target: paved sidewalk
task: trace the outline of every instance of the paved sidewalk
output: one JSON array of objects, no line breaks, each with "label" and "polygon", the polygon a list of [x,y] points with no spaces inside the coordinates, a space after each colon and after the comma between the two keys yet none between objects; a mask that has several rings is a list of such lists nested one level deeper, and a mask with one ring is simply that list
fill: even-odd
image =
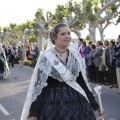
[{"label": "paved sidewalk", "polygon": [[[27,67],[28,66],[19,67],[19,65],[15,65],[15,67],[14,68],[10,68],[10,72],[11,72],[10,76],[9,76],[3,80],[0,80],[0,120],[20,120],[20,118],[22,111],[23,107],[27,92],[30,81],[31,76],[33,71],[33,68]],[[120,120],[120,94],[118,94],[118,89],[113,88],[111,89],[110,90],[109,86],[102,86],[102,98],[103,106],[105,110],[105,120]],[[93,90],[94,86],[95,88],[95,84],[91,83],[90,84]],[[98,115],[95,111],[95,113],[98,118]],[[94,89],[93,92],[95,95]],[[97,101],[97,97],[96,95],[96,99]]]},{"label": "paved sidewalk", "polygon": [[24,103],[28,88],[30,80],[33,70],[32,68],[26,67],[25,66],[20,68],[19,69],[19,65],[15,65],[15,67],[14,68],[10,68],[10,72],[11,72],[10,76],[9,76],[3,80],[0,80],[0,104],[9,114],[10,115],[5,115],[5,111],[1,110],[2,109],[0,106],[0,120],[20,120],[20,117]]}]

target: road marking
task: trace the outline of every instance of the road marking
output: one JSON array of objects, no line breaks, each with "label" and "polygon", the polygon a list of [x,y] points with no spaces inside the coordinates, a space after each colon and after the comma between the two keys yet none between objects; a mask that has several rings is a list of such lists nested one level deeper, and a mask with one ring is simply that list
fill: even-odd
[{"label": "road marking", "polygon": [[0,104],[0,110],[6,115],[10,115],[4,107]]}]

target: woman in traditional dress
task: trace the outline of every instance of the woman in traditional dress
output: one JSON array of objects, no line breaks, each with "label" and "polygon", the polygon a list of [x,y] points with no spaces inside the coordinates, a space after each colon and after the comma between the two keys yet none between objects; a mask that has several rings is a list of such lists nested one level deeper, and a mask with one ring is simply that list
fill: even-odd
[{"label": "woman in traditional dress", "polygon": [[3,58],[0,54],[0,79],[3,79],[4,75],[5,67],[5,63]]},{"label": "woman in traditional dress", "polygon": [[10,74],[7,62],[6,61],[6,55],[4,49],[2,48],[2,44],[0,42],[0,79],[3,79],[5,75],[6,77],[9,73]]},{"label": "woman in traditional dress", "polygon": [[103,115],[103,112],[101,112],[99,106],[95,100],[95,99],[92,93],[89,85],[87,79],[83,65],[82,59],[80,55],[77,51],[73,49],[68,47],[70,43],[71,39],[71,35],[70,30],[67,24],[63,23],[59,23],[53,27],[50,33],[50,38],[55,47],[52,48],[42,53],[39,58],[33,73],[31,80],[31,83],[28,92],[21,118],[21,120],[96,120],[94,113],[95,110],[98,110],[99,114]]}]

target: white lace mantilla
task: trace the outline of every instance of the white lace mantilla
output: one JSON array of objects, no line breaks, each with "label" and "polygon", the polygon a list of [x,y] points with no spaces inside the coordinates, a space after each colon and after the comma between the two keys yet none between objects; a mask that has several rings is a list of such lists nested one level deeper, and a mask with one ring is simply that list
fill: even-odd
[{"label": "white lace mantilla", "polygon": [[[45,57],[43,51],[43,53],[39,58],[37,62],[36,66],[33,72],[29,88],[28,92],[24,106],[22,114],[21,120],[28,120],[25,118],[27,118],[31,104],[32,102],[36,100],[37,96],[41,94],[42,90],[46,85],[48,77],[49,76],[50,76],[60,81],[60,82],[64,82],[64,81],[57,71],[56,71]],[[85,69],[83,67],[82,58],[81,58],[79,53],[75,50],[74,50],[71,48],[69,48],[69,53],[68,60],[66,66],[73,76],[75,81],[79,75],[80,69],[81,71],[81,72],[86,83],[86,84],[91,91],[89,84],[88,85],[88,81],[86,76]],[[53,49],[49,49],[53,52],[55,51]]]},{"label": "white lace mantilla", "polygon": [[[44,87],[45,87],[48,77],[49,76],[54,78],[60,81],[61,82],[65,81],[63,79],[59,74],[51,65],[47,59],[45,58],[44,53],[41,55],[41,58],[39,62],[38,72],[37,74],[37,78],[35,83],[32,97],[32,101],[35,101],[37,97],[41,92],[43,88]],[[80,70],[79,66],[79,62],[77,62],[77,60],[70,51],[69,54],[67,64],[66,66],[69,70],[73,76],[75,80],[76,80],[79,74]]]}]

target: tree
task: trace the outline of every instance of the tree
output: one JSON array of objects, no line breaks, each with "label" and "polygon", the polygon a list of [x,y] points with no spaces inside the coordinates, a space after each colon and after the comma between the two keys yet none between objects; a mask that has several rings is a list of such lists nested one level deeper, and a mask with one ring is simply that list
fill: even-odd
[{"label": "tree", "polygon": [[69,2],[63,5],[57,5],[57,9],[56,7],[55,12],[53,19],[54,18],[52,22],[53,22],[53,24],[60,22],[64,22],[68,23],[69,26],[72,32],[74,32],[78,37],[79,39],[81,36],[81,32],[80,34],[81,30],[83,30],[85,28],[86,24],[86,20],[85,20],[83,15],[81,11],[83,11],[79,8],[81,8],[81,6],[80,2],[74,2],[71,0]]},{"label": "tree", "polygon": [[16,33],[18,30],[18,28],[16,24],[11,23],[10,22],[9,27],[2,27],[4,28],[0,30],[2,31],[0,36],[1,36],[2,41],[5,46],[6,44],[9,40],[8,40],[10,37],[10,41],[12,37],[13,39],[13,34],[17,34]]},{"label": "tree", "polygon": [[45,13],[47,14],[45,18],[44,14],[44,10],[42,9],[38,9],[38,10],[35,15],[36,17],[37,23],[38,21],[37,25],[37,29],[38,43],[38,47],[39,53],[42,49],[42,43],[43,37],[44,37],[49,34],[50,31],[48,30],[49,26],[49,24],[50,24],[52,19],[50,19],[51,17],[50,13],[51,14],[50,12]]},{"label": "tree", "polygon": [[[89,31],[90,40],[96,41],[94,40],[96,40],[95,34],[96,36],[96,29],[99,25],[99,29],[101,26],[102,30],[100,31],[102,31],[107,27],[108,23],[107,21],[111,19],[112,19],[115,14],[116,10],[118,9],[120,5],[120,1],[118,0],[91,0],[93,1],[89,0],[83,0],[83,4],[84,10],[83,12],[85,12],[87,17],[88,17]],[[102,24],[104,24],[106,21],[106,24],[104,28],[102,28]],[[107,12],[106,14],[104,13]]]},{"label": "tree", "polygon": [[[106,19],[101,19],[98,26],[99,31],[101,39],[102,42],[104,39],[104,33],[103,35],[105,28],[106,30],[107,26],[109,26],[111,24],[117,25],[119,21],[118,22],[120,14],[118,11],[117,11],[120,6],[120,2],[119,4],[115,5],[117,6],[113,5],[108,9],[105,11],[105,13],[107,17]],[[114,21],[113,23],[114,18],[118,18],[118,19],[115,24]]]}]

